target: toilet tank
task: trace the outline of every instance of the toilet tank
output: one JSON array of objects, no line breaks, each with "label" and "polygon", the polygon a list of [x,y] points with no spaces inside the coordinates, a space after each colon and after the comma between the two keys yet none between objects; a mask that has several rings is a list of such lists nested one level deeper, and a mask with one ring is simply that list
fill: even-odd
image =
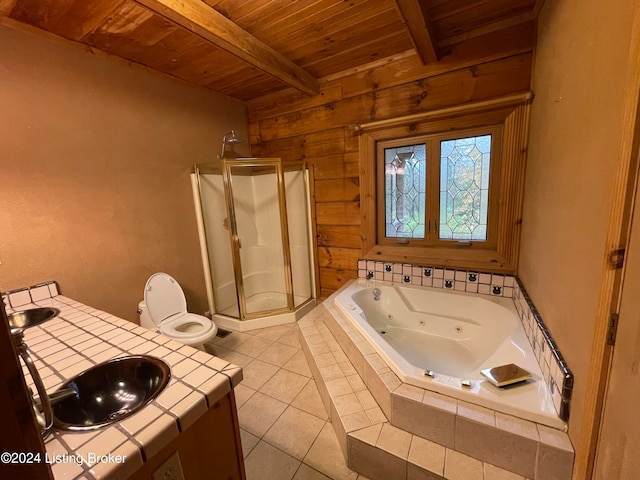
[{"label": "toilet tank", "polygon": [[145,302],[144,300],[139,302],[138,306],[138,310],[140,321],[140,326],[154,331],[158,331],[157,327],[151,318]]}]

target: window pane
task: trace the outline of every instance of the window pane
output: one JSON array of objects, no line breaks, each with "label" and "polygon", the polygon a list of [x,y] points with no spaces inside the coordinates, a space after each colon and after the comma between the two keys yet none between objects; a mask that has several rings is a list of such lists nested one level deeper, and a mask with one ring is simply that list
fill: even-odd
[{"label": "window pane", "polygon": [[426,175],[426,144],[420,144],[384,149],[385,163],[385,235],[389,238],[416,238],[423,239],[425,234],[425,215],[426,201],[425,197]]},{"label": "window pane", "polygon": [[478,136],[445,141],[441,141],[440,184],[440,217],[439,238],[455,240],[478,240],[483,241],[487,239],[487,222],[491,135]]}]

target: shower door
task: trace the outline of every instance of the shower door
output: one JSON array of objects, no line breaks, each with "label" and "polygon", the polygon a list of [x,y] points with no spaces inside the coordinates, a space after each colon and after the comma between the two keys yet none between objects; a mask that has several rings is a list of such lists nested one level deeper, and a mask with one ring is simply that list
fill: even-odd
[{"label": "shower door", "polygon": [[223,173],[227,205],[229,216],[229,228],[234,272],[237,290],[240,319],[250,319],[290,311],[294,308],[291,267],[286,209],[286,200],[281,163],[277,160],[261,159],[258,165],[254,160],[240,159],[236,160],[226,159]]}]

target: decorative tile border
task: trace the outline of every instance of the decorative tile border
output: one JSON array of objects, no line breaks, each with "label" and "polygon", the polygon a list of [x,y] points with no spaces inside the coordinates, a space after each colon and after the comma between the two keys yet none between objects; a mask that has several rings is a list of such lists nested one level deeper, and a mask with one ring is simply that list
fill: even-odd
[{"label": "decorative tile border", "polygon": [[542,371],[548,388],[552,396],[554,405],[561,419],[567,421],[569,417],[572,392],[574,380],[573,375],[531,299],[527,293],[520,279],[516,278],[517,283],[514,292],[514,302],[524,328]]},{"label": "decorative tile border", "polygon": [[450,269],[439,267],[425,266],[359,259],[358,264],[358,277],[421,286],[512,298],[521,321],[539,365],[559,417],[566,422],[569,417],[573,385],[573,376],[536,308],[521,282],[516,276],[482,272]]},{"label": "decorative tile border", "polygon": [[2,299],[6,308],[16,308],[40,301],[48,298],[52,298],[60,294],[56,281],[49,281],[32,286],[3,292],[2,293]]},{"label": "decorative tile border", "polygon": [[485,273],[476,271],[457,270],[430,266],[419,266],[406,264],[367,260],[358,260],[358,277],[400,283],[407,283],[413,285],[448,289],[452,290],[489,295],[494,295],[512,298],[515,284],[515,277],[509,275]]}]

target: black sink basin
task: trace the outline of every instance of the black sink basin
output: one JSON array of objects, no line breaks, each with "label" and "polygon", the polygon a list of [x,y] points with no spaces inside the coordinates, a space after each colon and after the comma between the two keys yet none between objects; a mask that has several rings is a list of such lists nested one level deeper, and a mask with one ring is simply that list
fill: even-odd
[{"label": "black sink basin", "polygon": [[136,412],[156,397],[166,386],[170,378],[170,370],[167,364],[158,358],[143,355],[118,358],[97,365],[73,378],[58,389],[71,388],[76,394],[53,405],[54,423],[56,427],[64,430],[79,431],[95,429],[120,421]]},{"label": "black sink basin", "polygon": [[41,307],[15,312],[8,315],[9,324],[12,329],[17,328],[27,328],[41,323],[56,317],[60,312],[58,309],[49,307]]}]

